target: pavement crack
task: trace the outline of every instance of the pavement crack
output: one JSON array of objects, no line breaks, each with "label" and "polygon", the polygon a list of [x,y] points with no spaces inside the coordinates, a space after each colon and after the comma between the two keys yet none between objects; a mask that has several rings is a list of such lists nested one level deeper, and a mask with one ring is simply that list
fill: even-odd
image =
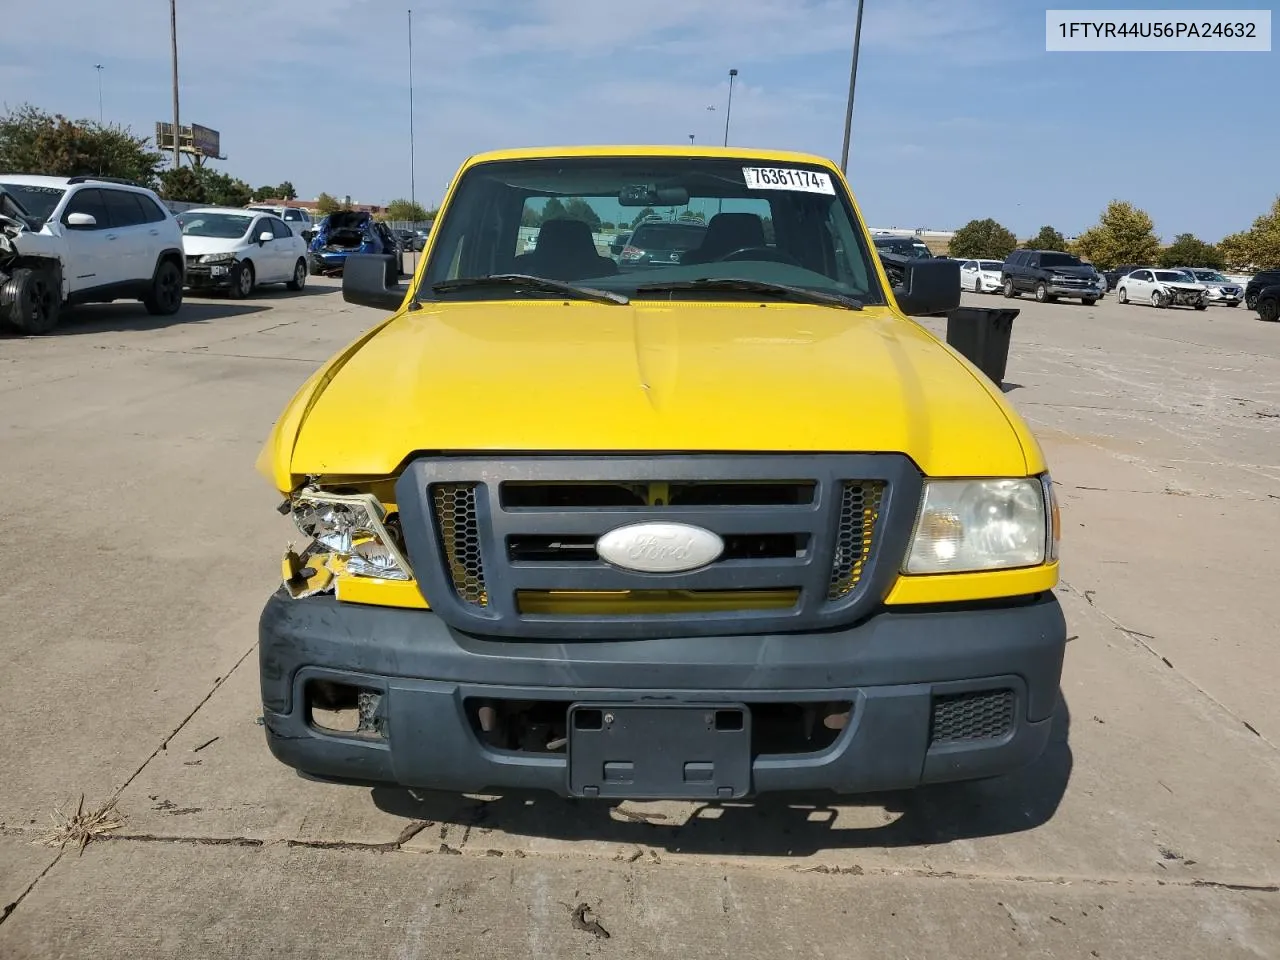
[{"label": "pavement crack", "polygon": [[3,925],[23,901],[49,872],[59,863],[65,854],[65,849],[60,851],[53,859],[23,891],[16,899],[0,908],[0,925]]},{"label": "pavement crack", "polygon": [[1083,600],[1115,628],[1177,675],[1185,683],[1235,721],[1242,725],[1272,749],[1280,751],[1280,746],[1273,742],[1221,700],[1180,670],[1162,653],[1156,647],[1157,637],[1129,628],[1098,605],[1094,603],[1092,590],[1083,591],[1063,579],[1060,584],[1067,591]]}]

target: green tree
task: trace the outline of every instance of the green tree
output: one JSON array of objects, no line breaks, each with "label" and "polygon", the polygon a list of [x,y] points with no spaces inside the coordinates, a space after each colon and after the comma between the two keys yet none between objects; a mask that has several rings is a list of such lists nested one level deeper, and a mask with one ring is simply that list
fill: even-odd
[{"label": "green tree", "polygon": [[275,199],[277,195],[275,194],[276,187],[267,185],[269,186],[261,186],[253,190],[252,195],[253,202],[258,202]]},{"label": "green tree", "polygon": [[1278,196],[1268,211],[1257,218],[1250,229],[1226,237],[1218,245],[1228,266],[1239,269],[1280,269],[1280,196]]},{"label": "green tree", "polygon": [[321,192],[318,197],[316,203],[316,211],[321,216],[327,215],[337,210],[341,209],[342,205],[336,198],[325,192]]},{"label": "green tree", "polygon": [[166,199],[200,204],[212,202],[208,196],[205,183],[193,167],[185,166],[163,171],[158,175],[160,194]]},{"label": "green tree", "polygon": [[686,209],[679,215],[678,219],[682,221],[705,222],[705,215],[702,211],[698,211]]},{"label": "green tree", "polygon": [[50,115],[28,103],[7,111],[0,119],[0,172],[37,173],[59,176],[92,175],[118,177],[147,186],[155,185],[157,169],[163,162],[162,155],[152,149],[148,138],[135,136],[128,128],[85,120],[73,121],[59,114]]},{"label": "green tree", "polygon": [[541,212],[541,222],[545,222],[554,219],[564,219],[567,215],[567,211],[565,205],[561,202],[559,198],[551,197],[545,204]]},{"label": "green tree", "polygon": [[276,197],[287,200],[293,200],[297,199],[297,192],[292,183],[288,180],[284,181],[275,188],[276,192]]},{"label": "green tree", "polygon": [[1111,202],[1103,212],[1098,223],[1079,237],[1076,246],[1080,254],[1100,269],[1108,269],[1127,263],[1152,263],[1160,254],[1161,244],[1154,231],[1153,221],[1147,213],[1127,202],[1116,200]]},{"label": "green tree", "polygon": [[968,259],[979,258],[1003,259],[1017,247],[1017,239],[1013,233],[993,219],[988,218],[981,220],[972,220],[957,230],[950,242],[950,253],[952,257]]},{"label": "green tree", "polygon": [[429,218],[427,210],[420,205],[403,198],[399,198],[391,201],[386,207],[385,219],[396,221],[424,221]]},{"label": "green tree", "polygon": [[1187,266],[1192,267],[1208,267],[1221,270],[1225,264],[1221,253],[1216,246],[1203,241],[1188,232],[1176,236],[1171,244],[1161,251],[1158,258],[1159,265],[1165,267]]},{"label": "green tree", "polygon": [[[601,219],[592,206],[583,199],[574,197],[568,200],[564,205],[564,216],[569,219],[577,220],[587,223],[594,232],[598,232],[601,225]],[[544,217],[547,215],[544,210]]]},{"label": "green tree", "polygon": [[1040,231],[1033,237],[1027,241],[1026,246],[1031,249],[1055,251],[1067,251],[1068,245],[1065,236],[1051,226],[1047,225],[1041,227]]},{"label": "green tree", "polygon": [[523,208],[520,226],[525,227],[539,227],[542,221],[542,215],[536,210],[527,204]]},{"label": "green tree", "polygon": [[644,207],[633,219],[631,225],[633,228],[637,226],[645,220],[657,213],[652,207]]},{"label": "green tree", "polygon": [[196,174],[204,184],[206,198],[205,202],[217,205],[240,207],[252,201],[252,188],[244,181],[206,167],[195,168]]}]

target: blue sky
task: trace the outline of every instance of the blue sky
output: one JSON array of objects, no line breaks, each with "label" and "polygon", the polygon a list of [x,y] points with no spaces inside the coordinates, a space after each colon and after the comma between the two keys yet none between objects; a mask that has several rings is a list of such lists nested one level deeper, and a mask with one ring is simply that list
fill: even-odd
[{"label": "blue sky", "polygon": [[[435,203],[465,156],[489,148],[560,143],[681,143],[723,140],[728,68],[737,67],[730,136],[733,144],[811,151],[839,159],[854,19],[855,0],[654,0],[623,4],[586,0],[178,0],[182,117],[220,130],[227,161],[216,166],[256,184],[290,179],[307,199],[322,191],[378,203],[409,194],[406,8],[414,6],[417,199]],[[1046,5],[1017,0],[866,0],[849,177],[871,225],[948,228],[991,215],[1025,237],[1047,222],[1072,235],[1090,226],[1110,198],[1128,199],[1150,212],[1164,237],[1188,230],[1210,240],[1248,226],[1280,193],[1276,90],[1280,53],[1045,53],[1043,28]],[[97,63],[102,63],[105,117],[146,133],[171,116],[168,7],[164,0],[45,0],[5,6],[6,35],[40,41],[7,45],[0,66],[0,101],[11,106],[25,101],[78,118],[98,113]],[[1094,1],[1089,8],[1131,7]]]}]

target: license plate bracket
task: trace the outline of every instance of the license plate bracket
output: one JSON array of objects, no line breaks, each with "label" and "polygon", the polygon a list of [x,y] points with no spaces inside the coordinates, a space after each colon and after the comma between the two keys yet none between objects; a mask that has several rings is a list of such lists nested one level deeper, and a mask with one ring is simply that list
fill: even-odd
[{"label": "license plate bracket", "polygon": [[597,703],[573,703],[568,712],[568,770],[570,794],[577,797],[627,799],[734,799],[746,796],[750,789],[751,765],[751,714],[745,704],[649,705]]}]

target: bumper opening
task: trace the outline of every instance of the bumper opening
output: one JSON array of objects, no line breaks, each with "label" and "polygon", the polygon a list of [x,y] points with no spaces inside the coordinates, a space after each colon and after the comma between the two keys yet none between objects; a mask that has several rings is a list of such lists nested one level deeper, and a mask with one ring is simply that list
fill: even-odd
[{"label": "bumper opening", "polygon": [[360,686],[324,679],[310,679],[304,687],[304,708],[307,725],[319,733],[336,736],[349,736],[372,740],[386,740],[389,733],[387,719],[383,705],[383,692],[379,689]]},{"label": "bumper opening", "polygon": [[[488,747],[506,752],[545,755],[563,755],[567,745],[569,712],[572,700],[521,700],[472,697],[465,700],[464,708],[472,733]],[[850,722],[853,711],[852,701],[827,702],[757,702],[746,705],[751,721],[751,754],[756,757],[816,754],[828,749]],[[578,711],[578,722],[584,717],[599,711]],[[717,715],[717,725],[724,719]]]}]

